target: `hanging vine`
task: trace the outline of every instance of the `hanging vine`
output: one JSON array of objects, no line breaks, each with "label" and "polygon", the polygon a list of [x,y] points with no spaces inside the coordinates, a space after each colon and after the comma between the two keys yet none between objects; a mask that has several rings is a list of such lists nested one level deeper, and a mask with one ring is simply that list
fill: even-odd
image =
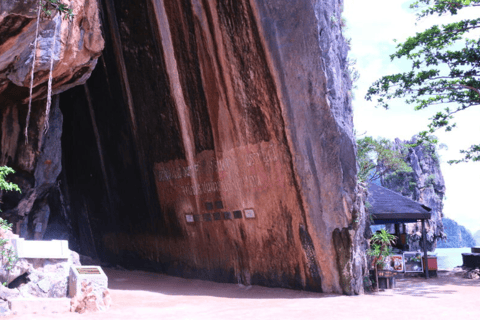
[{"label": "hanging vine", "polygon": [[53,71],[53,67],[55,52],[55,48],[57,32],[57,25],[55,24],[54,34],[53,36],[51,48],[50,53],[51,56],[50,63],[49,77],[48,84],[47,101],[45,115],[45,123],[44,128],[45,134],[48,130],[49,126],[49,118],[51,103],[52,87]]},{"label": "hanging vine", "polygon": [[31,112],[32,95],[33,91],[34,73],[35,64],[36,60],[36,53],[38,40],[38,36],[40,19],[40,9],[42,4],[42,0],[39,0],[37,4],[37,17],[36,28],[35,37],[33,45],[32,64],[32,66],[30,84],[29,99],[27,116],[26,120],[25,133],[25,144],[28,144],[28,130]]},{"label": "hanging vine", "polygon": [[[40,19],[40,14],[42,11],[45,17],[52,17],[53,13],[57,12],[62,15],[63,13],[63,18],[72,21],[74,17],[73,9],[59,0],[38,0],[37,5],[37,17],[35,37],[33,45],[32,63],[29,92],[28,112],[27,113],[25,131],[25,144],[28,144],[28,131],[31,113],[32,96],[33,92],[34,74],[36,59]],[[55,46],[57,31],[56,23],[52,41],[51,52],[50,68],[49,72],[48,89],[46,111],[46,120],[44,130],[47,131],[49,126],[49,115],[51,103],[52,84],[53,72],[53,65]]]}]

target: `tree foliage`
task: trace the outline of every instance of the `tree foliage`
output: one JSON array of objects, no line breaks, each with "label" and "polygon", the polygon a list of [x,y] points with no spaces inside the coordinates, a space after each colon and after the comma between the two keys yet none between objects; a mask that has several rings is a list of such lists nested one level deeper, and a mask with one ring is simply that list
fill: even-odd
[{"label": "tree foliage", "polygon": [[411,172],[412,170],[404,160],[404,158],[400,151],[394,150],[392,142],[384,138],[375,139],[371,137],[365,137],[357,140],[357,161],[359,169],[358,174],[359,181],[373,181],[383,176],[387,173],[398,172]]},{"label": "tree foliage", "polygon": [[11,168],[6,166],[2,166],[1,168],[0,166],[0,190],[12,191],[16,191],[21,192],[21,191],[17,184],[16,184],[6,181],[6,177],[8,174],[12,174],[16,172]]},{"label": "tree foliage", "polygon": [[[449,106],[435,113],[432,117],[428,129],[420,133],[418,143],[425,141],[437,142],[432,134],[440,128],[450,131],[456,126],[452,119],[456,113],[480,104],[480,39],[471,39],[465,38],[466,34],[480,27],[480,18],[462,20],[439,26],[435,25],[397,45],[396,52],[390,55],[391,60],[405,58],[412,62],[412,69],[408,72],[384,76],[372,84],[367,93],[366,99],[371,101],[375,96],[379,105],[388,109],[390,99],[399,98],[404,98],[408,104],[413,104],[415,110],[423,109],[436,105],[446,103],[453,103],[454,107]],[[480,6],[480,0],[418,0],[412,4],[411,8],[422,8],[418,15],[419,19],[435,14],[440,16],[444,14],[456,15],[459,10],[467,8]],[[480,143],[462,151],[463,159],[449,162],[480,161]]]},{"label": "tree foliage", "polygon": [[70,21],[73,20],[74,15],[73,13],[73,9],[59,0],[38,0],[40,1],[41,9],[44,14],[49,17],[56,11],[64,15],[64,19],[69,19]]}]

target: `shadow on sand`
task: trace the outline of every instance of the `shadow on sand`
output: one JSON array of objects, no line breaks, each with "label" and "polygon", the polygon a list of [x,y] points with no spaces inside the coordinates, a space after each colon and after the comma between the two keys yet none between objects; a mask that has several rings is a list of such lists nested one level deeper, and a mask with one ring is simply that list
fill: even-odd
[{"label": "shadow on sand", "polygon": [[228,298],[255,299],[305,299],[335,297],[340,296],[335,294],[329,294],[279,288],[270,288],[253,285],[254,286],[246,286],[239,284],[221,283],[192,279],[186,279],[149,272],[139,271],[131,271],[111,269],[105,268],[104,270],[108,277],[109,283],[109,288],[115,290],[135,290],[146,291],[168,295],[194,296],[210,296]]},{"label": "shadow on sand", "polygon": [[396,284],[396,288],[392,290],[388,290],[376,293],[385,296],[396,294],[415,296],[431,298],[438,298],[439,295],[447,295],[456,293],[455,286],[465,286],[480,287],[480,280],[465,279],[463,276],[465,272],[439,271],[437,277],[433,277],[429,279],[419,278],[409,278],[397,279]]},{"label": "shadow on sand", "polygon": [[[338,297],[338,294],[328,294],[278,288],[270,288],[258,286],[246,286],[238,284],[221,283],[192,279],[186,279],[149,272],[139,271],[131,271],[111,269],[104,269],[109,279],[109,288],[115,290],[138,290],[174,296],[207,296],[227,298],[250,299],[312,299],[334,297]],[[462,272],[439,272],[438,277],[434,277],[427,280],[423,278],[407,278],[397,279],[395,289],[378,292],[372,294],[384,296],[403,295],[431,298],[437,298],[441,295],[450,295],[456,293],[455,286],[480,286],[480,280],[465,279]]]}]

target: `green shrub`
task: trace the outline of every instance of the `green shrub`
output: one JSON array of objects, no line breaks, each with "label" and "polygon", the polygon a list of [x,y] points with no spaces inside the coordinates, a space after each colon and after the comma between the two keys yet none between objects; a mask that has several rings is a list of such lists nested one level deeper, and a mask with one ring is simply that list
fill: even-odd
[{"label": "green shrub", "polygon": [[[9,244],[10,240],[2,237],[0,240],[0,260],[3,268],[9,272],[15,264],[17,262],[18,258],[14,250]],[[2,166],[0,169],[0,190],[13,191],[21,192],[21,191],[17,184],[10,182],[6,181],[6,175],[16,173],[12,168],[6,166]],[[0,217],[0,228],[4,234],[12,230],[12,224],[5,220]],[[3,285],[8,285],[4,281]]]}]

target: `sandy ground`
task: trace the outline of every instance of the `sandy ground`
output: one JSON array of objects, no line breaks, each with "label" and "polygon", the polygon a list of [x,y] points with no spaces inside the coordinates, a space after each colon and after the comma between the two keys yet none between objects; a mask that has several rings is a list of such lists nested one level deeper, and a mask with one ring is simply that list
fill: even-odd
[{"label": "sandy ground", "polygon": [[113,303],[109,311],[84,314],[67,313],[63,314],[9,316],[2,319],[28,320],[53,319],[117,320],[126,319],[160,319],[165,320],[198,319],[204,320],[227,319],[314,319],[400,319],[404,320],[415,319],[480,319],[480,280],[464,279],[453,272],[440,272],[439,277],[428,280],[420,278],[397,279],[396,288],[377,293],[351,297],[256,286],[245,286],[179,278],[139,271],[125,271],[106,269]]}]

